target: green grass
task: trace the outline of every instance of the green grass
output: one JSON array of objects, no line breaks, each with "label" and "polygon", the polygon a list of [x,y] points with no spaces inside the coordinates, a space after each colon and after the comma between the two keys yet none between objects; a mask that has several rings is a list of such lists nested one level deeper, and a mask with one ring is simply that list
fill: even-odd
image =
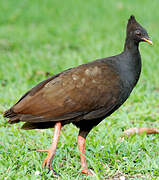
[{"label": "green grass", "polygon": [[[87,138],[86,149],[88,165],[97,175],[94,179],[101,179],[112,178],[120,174],[132,179],[159,179],[159,146],[158,135],[149,135],[133,136],[129,138],[121,139],[122,130],[132,127],[159,127],[159,81],[158,76],[159,72],[158,47],[159,43],[158,36],[159,23],[158,25],[159,13],[158,8],[159,4],[158,0],[135,0],[131,1],[101,0],[69,0],[65,1],[57,0],[38,0],[34,1],[28,0],[0,0],[0,114],[0,179],[10,180],[27,179],[46,179],[52,178],[51,173],[47,175],[47,170],[42,170],[41,164],[46,155],[41,153],[31,152],[27,148],[49,148],[53,134],[52,129],[41,131],[34,130],[30,131],[25,131],[20,129],[22,124],[11,125],[7,124],[7,120],[2,117],[2,112],[12,105],[29,89],[45,78],[47,73],[55,74],[63,70],[92,60],[117,54],[122,51],[124,43],[127,20],[131,14],[134,14],[139,22],[147,29],[154,43],[153,48],[145,43],[140,44],[140,49],[143,62],[142,74],[137,86],[125,104],[116,112],[93,129]],[[68,125],[63,128],[56,155],[54,159],[54,168],[61,175],[61,179],[93,179],[79,174],[80,166],[80,159],[77,147],[77,141],[78,129],[72,125]],[[40,171],[40,175],[35,175],[35,171]]]}]

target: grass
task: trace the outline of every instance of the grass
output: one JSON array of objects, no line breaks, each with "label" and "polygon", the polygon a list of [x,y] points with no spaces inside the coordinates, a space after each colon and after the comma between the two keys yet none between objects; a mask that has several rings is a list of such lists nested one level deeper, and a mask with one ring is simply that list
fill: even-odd
[{"label": "grass", "polygon": [[[151,1],[147,0],[119,1],[75,0],[77,1],[69,0],[65,1],[55,0],[40,0],[34,1],[28,0],[1,0],[0,5],[0,114],[0,179],[10,180],[27,179],[51,179],[52,175],[41,169],[41,164],[46,155],[44,154],[28,151],[28,148],[46,148],[50,146],[52,137],[52,129],[41,131],[34,130],[30,131],[20,130],[21,124],[11,125],[7,124],[7,120],[2,117],[2,112],[11,106],[20,98],[22,94],[42,80],[47,78],[47,74],[55,74],[63,70],[92,60],[117,54],[122,51],[125,37],[125,26],[130,15],[134,14],[139,21],[148,31],[151,36],[154,43],[153,48],[143,42],[140,47],[143,63],[142,74],[137,86],[125,104],[116,112],[93,129],[87,138],[86,149],[88,165],[97,175],[94,179],[112,179],[118,176],[125,176],[129,179],[159,179],[159,146],[158,135],[149,135],[133,136],[129,138],[121,139],[122,130],[132,127],[159,127],[159,108],[158,104],[159,100],[159,85],[158,74],[159,70],[158,55],[158,32],[159,26],[158,22],[159,14],[158,7],[159,3],[157,0]],[[93,179],[79,174],[80,164],[77,146],[77,138],[78,132],[77,128],[72,125],[68,125],[63,128],[56,155],[54,159],[54,168],[60,175],[61,179]],[[36,171],[40,171],[40,175],[36,175]]]}]

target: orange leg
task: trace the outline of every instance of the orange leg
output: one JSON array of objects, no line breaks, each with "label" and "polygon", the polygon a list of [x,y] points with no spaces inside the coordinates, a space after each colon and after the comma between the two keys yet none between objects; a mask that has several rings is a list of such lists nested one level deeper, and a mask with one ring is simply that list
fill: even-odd
[{"label": "orange leg", "polygon": [[60,132],[62,125],[61,127],[61,122],[58,122],[55,124],[54,135],[51,147],[47,150],[43,150],[39,149],[35,151],[40,152],[47,152],[48,154],[48,155],[45,159],[42,164],[42,168],[44,168],[46,166],[48,169],[49,171],[48,172],[49,174],[50,170],[52,170],[54,175],[58,174],[53,170],[52,165],[53,158],[55,154],[59,138],[60,134]]},{"label": "orange leg", "polygon": [[78,146],[80,154],[81,162],[81,169],[82,167],[81,173],[88,175],[92,175],[91,176],[93,175],[89,169],[88,170],[86,161],[85,152],[85,139],[86,141],[85,137],[83,137],[79,135],[78,136]]}]

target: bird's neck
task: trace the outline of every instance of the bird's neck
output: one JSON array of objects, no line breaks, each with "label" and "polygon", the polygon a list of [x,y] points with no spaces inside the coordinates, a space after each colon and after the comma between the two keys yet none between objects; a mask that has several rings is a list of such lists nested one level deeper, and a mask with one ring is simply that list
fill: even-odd
[{"label": "bird's neck", "polygon": [[125,51],[129,51],[133,53],[140,50],[138,50],[139,44],[140,43],[135,41],[129,37],[127,37],[125,41],[124,50]]},{"label": "bird's neck", "polygon": [[139,78],[141,70],[141,58],[139,50],[139,43],[134,41],[133,39],[126,38],[124,49],[123,55],[124,55],[123,67],[124,65],[125,67],[125,71],[123,73],[123,80],[126,76],[126,81],[129,82],[130,86],[130,87],[134,87],[136,84]]}]

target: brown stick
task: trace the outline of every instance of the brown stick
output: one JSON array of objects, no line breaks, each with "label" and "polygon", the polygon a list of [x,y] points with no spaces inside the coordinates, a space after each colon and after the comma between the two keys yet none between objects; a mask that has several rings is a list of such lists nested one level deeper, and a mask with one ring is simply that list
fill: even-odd
[{"label": "brown stick", "polygon": [[125,130],[123,133],[124,136],[132,136],[134,134],[139,134],[139,135],[144,133],[149,134],[155,134],[159,133],[159,130],[155,128],[132,128]]}]

